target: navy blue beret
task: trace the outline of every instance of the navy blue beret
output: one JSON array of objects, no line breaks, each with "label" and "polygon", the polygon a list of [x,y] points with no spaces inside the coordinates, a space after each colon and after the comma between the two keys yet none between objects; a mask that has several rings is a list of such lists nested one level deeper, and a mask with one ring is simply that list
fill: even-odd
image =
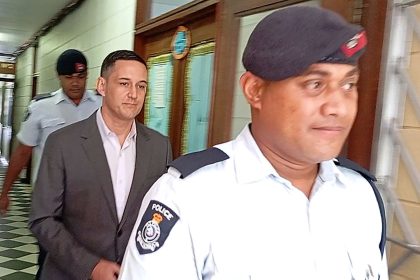
[{"label": "navy blue beret", "polygon": [[339,15],[327,9],[305,6],[295,6],[275,11],[259,22],[251,34],[243,54],[242,61],[246,70],[264,79],[273,81],[281,80],[301,74],[312,64],[321,62],[350,64],[355,65],[366,46],[367,41],[365,32],[361,26],[350,24]]},{"label": "navy blue beret", "polygon": [[61,54],[58,59],[57,62],[56,68],[58,75],[70,75],[76,73],[81,73],[86,71],[87,69],[87,61],[85,57],[80,51],[73,49],[68,49]]}]

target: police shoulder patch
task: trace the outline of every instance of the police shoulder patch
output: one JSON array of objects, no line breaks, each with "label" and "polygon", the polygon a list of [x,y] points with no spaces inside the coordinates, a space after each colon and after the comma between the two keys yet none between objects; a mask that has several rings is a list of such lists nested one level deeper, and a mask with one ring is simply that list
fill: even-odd
[{"label": "police shoulder patch", "polygon": [[137,230],[136,238],[135,240],[138,251],[141,255],[155,252],[162,247],[166,240],[173,227],[176,223],[178,221],[179,217],[174,211],[167,206],[162,203],[155,200],[151,200],[144,214]]},{"label": "police shoulder patch", "polygon": [[185,178],[199,169],[205,166],[215,163],[223,161],[229,158],[229,156],[221,150],[217,148],[214,147],[201,151],[188,154],[182,156],[178,158],[169,164],[169,167],[173,167],[177,169],[181,174],[181,178]]},{"label": "police shoulder patch", "polygon": [[23,122],[27,121],[29,117],[31,114],[31,112],[29,108],[28,107],[25,111],[24,115]]},{"label": "police shoulder patch", "polygon": [[54,95],[51,93],[47,93],[43,94],[40,94],[36,95],[33,97],[33,101],[37,101],[47,98],[51,97]]}]

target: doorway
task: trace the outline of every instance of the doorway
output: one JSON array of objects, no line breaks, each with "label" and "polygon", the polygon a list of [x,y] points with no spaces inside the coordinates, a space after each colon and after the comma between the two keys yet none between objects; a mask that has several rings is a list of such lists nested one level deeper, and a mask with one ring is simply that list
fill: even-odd
[{"label": "doorway", "polygon": [[147,61],[149,72],[149,84],[143,112],[138,118],[150,127],[169,137],[172,144],[174,158],[186,153],[201,150],[207,148],[213,98],[213,82],[216,29],[216,3],[206,3],[206,5],[187,5],[137,27],[135,43],[135,51],[141,55]]}]

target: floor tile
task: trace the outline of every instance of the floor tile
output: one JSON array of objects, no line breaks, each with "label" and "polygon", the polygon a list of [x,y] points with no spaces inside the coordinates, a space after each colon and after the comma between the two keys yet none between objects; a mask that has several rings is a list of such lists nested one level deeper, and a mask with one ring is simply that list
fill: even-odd
[{"label": "floor tile", "polygon": [[20,242],[12,240],[2,240],[1,242],[0,240],[0,245],[1,247],[10,248],[14,248],[19,247],[25,245],[25,243]]},{"label": "floor tile", "polygon": [[4,224],[2,225],[7,224],[9,224],[15,222],[6,218],[0,218],[0,224]]},{"label": "floor tile", "polygon": [[2,280],[34,280],[34,275],[29,273],[21,272],[14,272],[14,273],[6,275],[2,277]]},{"label": "floor tile", "polygon": [[22,235],[14,233],[6,232],[0,232],[0,239],[12,239],[20,236]]},{"label": "floor tile", "polygon": [[0,264],[0,269],[5,268],[11,269],[14,270],[20,270],[25,269],[29,267],[33,266],[33,263],[17,260],[10,260]]},{"label": "floor tile", "polygon": [[9,212],[8,210],[8,215],[27,215],[28,213],[24,211],[18,210],[10,210]]},{"label": "floor tile", "polygon": [[32,244],[25,244],[27,245],[23,245],[15,248],[13,249],[18,250],[31,253],[38,253],[39,249],[38,245]]},{"label": "floor tile", "polygon": [[25,252],[17,250],[12,249],[8,249],[0,252],[0,256],[6,257],[17,258],[30,254],[29,252]]},{"label": "floor tile", "polygon": [[7,231],[11,230],[16,229],[16,227],[9,225],[11,224],[7,225],[0,224],[0,231]]},{"label": "floor tile", "polygon": [[26,205],[25,207],[21,206],[18,206],[12,203],[11,202],[9,209],[10,210],[20,210],[24,208],[26,208]]},{"label": "floor tile", "polygon": [[0,268],[0,277],[1,277],[0,279],[4,279],[3,277],[6,275],[13,273],[14,273],[14,270],[9,269],[5,268]]},{"label": "floor tile", "polygon": [[11,258],[7,257],[0,256],[0,263],[5,262],[9,260],[11,260]]},{"label": "floor tile", "polygon": [[16,229],[9,231],[11,233],[22,235],[31,235],[31,233],[28,228],[20,228]]},{"label": "floor tile", "polygon": [[28,203],[17,203],[15,204],[14,205],[14,206],[23,207],[21,209],[25,208],[30,207],[30,204]]},{"label": "floor tile", "polygon": [[29,273],[35,275],[36,275],[36,274],[38,270],[38,266],[33,266],[29,267],[25,269],[21,270],[21,272],[24,272]]},{"label": "floor tile", "polygon": [[32,236],[22,236],[18,237],[12,240],[22,242],[28,244],[33,244],[37,243],[37,240]]},{"label": "floor tile", "polygon": [[37,264],[38,256],[37,252],[36,254],[30,254],[16,259],[19,260],[20,260],[33,263],[33,264]]},{"label": "floor tile", "polygon": [[27,218],[20,216],[9,216],[4,219],[6,219],[12,222],[16,222],[17,221],[21,222],[22,221],[26,221],[27,219]]},{"label": "floor tile", "polygon": [[27,222],[12,222],[14,223],[9,223],[8,226],[13,226],[17,228],[26,228],[28,227]]}]

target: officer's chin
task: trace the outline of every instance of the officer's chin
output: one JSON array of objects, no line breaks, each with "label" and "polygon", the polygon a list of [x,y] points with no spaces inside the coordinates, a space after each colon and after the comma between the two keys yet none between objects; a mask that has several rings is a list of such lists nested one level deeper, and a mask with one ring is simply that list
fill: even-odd
[{"label": "officer's chin", "polygon": [[319,163],[337,158],[340,154],[341,152],[341,148],[340,150],[324,152],[319,153],[316,159],[316,162]]},{"label": "officer's chin", "polygon": [[74,96],[77,96],[82,94],[83,93],[81,89],[70,89],[69,93]]}]

